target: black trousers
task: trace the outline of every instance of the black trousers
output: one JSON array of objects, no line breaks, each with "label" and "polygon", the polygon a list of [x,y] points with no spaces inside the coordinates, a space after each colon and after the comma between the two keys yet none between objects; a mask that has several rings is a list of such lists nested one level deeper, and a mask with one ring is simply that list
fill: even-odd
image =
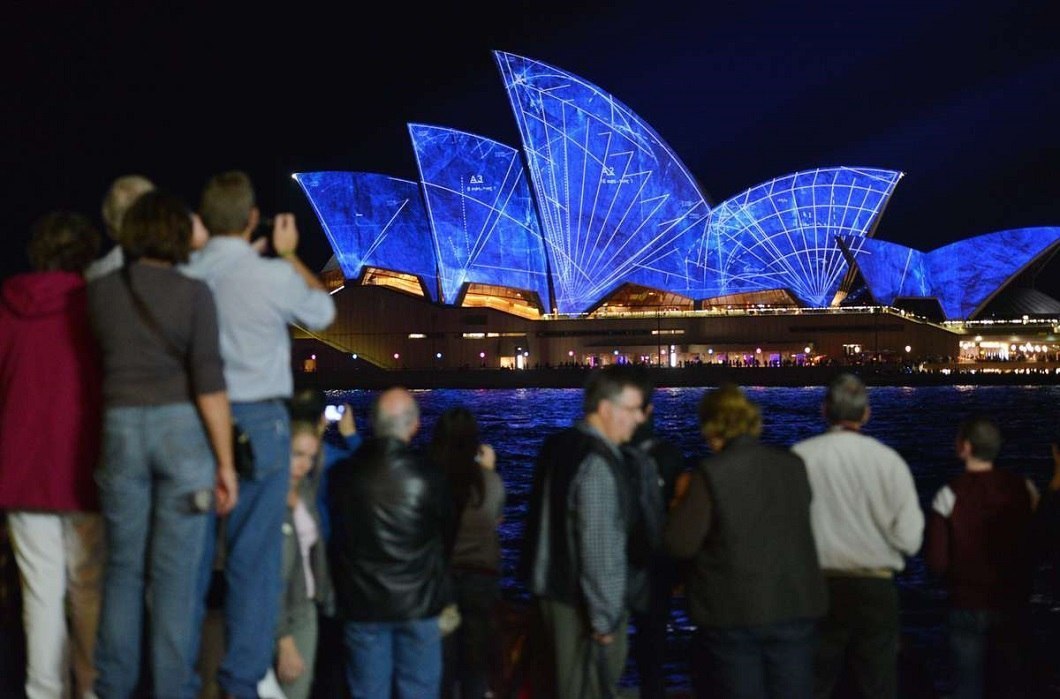
[{"label": "black trousers", "polygon": [[631,617],[635,631],[633,635],[631,653],[634,657],[639,678],[639,699],[666,699],[666,675],[665,668],[667,645],[666,641],[671,607],[671,591],[677,579],[676,567],[671,559],[659,556],[652,563],[649,575],[648,608],[642,612],[632,612]]},{"label": "black trousers", "polygon": [[893,579],[885,578],[828,576],[827,581],[829,596],[829,610],[820,627],[819,645],[815,660],[814,696],[819,699],[831,696],[844,670],[849,671],[851,683],[858,696],[873,699],[894,699],[897,695],[897,660],[900,634],[897,591]]}]

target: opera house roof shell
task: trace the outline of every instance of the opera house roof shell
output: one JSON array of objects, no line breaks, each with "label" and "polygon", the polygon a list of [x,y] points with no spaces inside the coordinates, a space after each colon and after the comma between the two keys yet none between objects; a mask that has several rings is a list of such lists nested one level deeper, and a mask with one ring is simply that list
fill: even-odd
[{"label": "opera house roof shell", "polygon": [[591,311],[625,284],[645,287],[699,302],[780,291],[802,306],[825,307],[841,302],[855,266],[876,302],[888,305],[901,298],[937,297],[947,319],[969,319],[1024,269],[1060,247],[1060,228],[1031,228],[987,234],[926,253],[871,238],[902,172],[868,167],[822,167],[791,173],[754,186],[712,207],[682,160],[643,119],[609,93],[578,76],[536,60],[498,51],[494,53],[521,137],[521,149],[450,127],[408,124],[419,175],[417,182],[366,172],[307,172],[294,174],[318,216],[346,279],[364,279],[369,270],[384,270],[416,279],[421,293],[434,302],[458,306],[472,285],[512,288],[543,311],[571,314]]}]

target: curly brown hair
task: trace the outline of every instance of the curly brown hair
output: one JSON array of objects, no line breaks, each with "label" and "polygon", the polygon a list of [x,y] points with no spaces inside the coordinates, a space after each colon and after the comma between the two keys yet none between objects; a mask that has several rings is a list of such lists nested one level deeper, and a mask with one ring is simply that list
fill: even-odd
[{"label": "curly brown hair", "polygon": [[38,271],[60,271],[81,272],[97,256],[100,245],[100,233],[85,215],[71,212],[57,211],[45,214],[34,223],[27,249],[27,254],[33,268]]},{"label": "curly brown hair", "polygon": [[761,434],[762,426],[761,412],[757,405],[749,400],[741,388],[732,384],[726,384],[704,395],[698,407],[698,415],[702,433],[707,438],[718,438],[725,442],[742,435],[748,435],[757,437]]}]

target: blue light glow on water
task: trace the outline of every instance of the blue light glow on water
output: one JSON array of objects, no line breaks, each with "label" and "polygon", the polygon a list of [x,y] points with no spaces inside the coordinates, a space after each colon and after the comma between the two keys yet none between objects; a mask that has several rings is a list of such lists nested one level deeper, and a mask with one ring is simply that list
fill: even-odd
[{"label": "blue light glow on water", "polygon": [[[1048,441],[1060,421],[1060,387],[988,387],[950,386],[942,387],[870,387],[872,417],[864,431],[898,450],[909,463],[925,511],[936,490],[963,467],[952,452],[958,421],[976,412],[990,415],[999,423],[1006,441],[997,466],[1023,473],[1043,489],[1053,473]],[[508,598],[525,598],[525,590],[514,575],[522,535],[527,496],[536,452],[545,434],[568,425],[580,413],[582,392],[578,389],[439,389],[414,392],[421,407],[422,427],[415,444],[425,445],[441,412],[459,404],[471,410],[478,418],[482,435],[496,449],[498,469],[506,484],[508,499],[501,531],[504,561],[503,588]],[[903,639],[912,650],[910,656],[929,682],[938,682],[939,668],[945,664],[944,594],[938,582],[927,573],[919,557],[914,557],[898,579],[902,595]],[[786,446],[826,428],[821,413],[822,388],[747,388],[748,396],[761,406],[764,422],[763,441]],[[654,392],[656,434],[677,443],[690,461],[706,454],[696,423],[696,407],[706,388],[665,388]],[[672,616],[668,671],[673,687],[687,687],[686,644],[692,627],[679,600]],[[329,403],[349,402],[355,411],[359,430],[369,431],[367,415],[376,391],[328,391]],[[636,683],[632,667],[622,684]]]}]

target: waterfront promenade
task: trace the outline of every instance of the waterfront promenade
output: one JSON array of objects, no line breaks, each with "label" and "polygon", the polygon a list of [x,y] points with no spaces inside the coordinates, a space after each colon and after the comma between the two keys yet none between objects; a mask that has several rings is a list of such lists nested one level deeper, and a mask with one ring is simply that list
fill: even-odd
[{"label": "waterfront promenade", "polygon": [[[924,365],[915,369],[899,365],[849,365],[758,367],[734,366],[715,364],[691,364],[679,367],[648,367],[650,377],[657,387],[708,387],[730,382],[743,386],[782,387],[825,386],[840,372],[857,373],[869,386],[939,386],[962,385],[1007,386],[1032,385],[1060,385],[1060,361],[1022,364],[985,362],[975,364],[938,363]],[[486,368],[444,369],[435,370],[413,369],[385,370],[368,367],[347,371],[300,372],[295,377],[300,384],[327,389],[357,389],[380,390],[396,385],[417,389],[448,388],[471,389],[498,388],[581,388],[590,367],[585,366],[562,366],[519,370]]]}]

